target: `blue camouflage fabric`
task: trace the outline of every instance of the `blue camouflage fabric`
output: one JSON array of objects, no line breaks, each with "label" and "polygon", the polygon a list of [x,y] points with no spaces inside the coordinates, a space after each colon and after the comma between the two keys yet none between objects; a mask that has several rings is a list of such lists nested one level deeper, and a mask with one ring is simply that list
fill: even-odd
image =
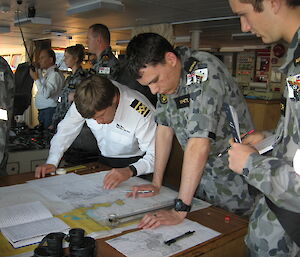
[{"label": "blue camouflage fabric", "polygon": [[52,124],[53,128],[56,128],[58,124],[64,117],[72,103],[68,101],[68,97],[71,92],[75,92],[76,87],[84,78],[88,76],[88,71],[85,70],[81,67],[76,70],[74,74],[69,75],[65,81],[64,87],[63,88],[58,99],[58,103],[56,107],[55,112],[52,118]]},{"label": "blue camouflage fabric", "polygon": [[0,114],[0,171],[0,175],[6,175],[6,163],[8,155],[7,154],[7,145],[10,126],[13,118],[13,111],[14,95],[15,85],[14,80],[14,76],[8,64],[4,58],[0,56]]},{"label": "blue camouflage fabric", "polygon": [[[209,53],[197,51],[192,51],[184,46],[176,49],[182,64],[182,69],[180,83],[175,93],[170,95],[159,95],[157,105],[156,120],[160,125],[168,126],[172,128],[184,151],[189,138],[207,138],[211,139],[211,149],[196,196],[201,198],[215,205],[239,214],[245,214],[250,212],[254,202],[248,191],[248,185],[243,176],[235,174],[228,168],[227,154],[221,157],[217,157],[218,153],[224,150],[228,145],[228,141],[232,136],[225,112],[222,107],[223,103],[231,104],[236,109],[240,122],[240,126],[241,134],[253,128],[253,125],[248,111],[246,103],[237,85],[223,63],[217,58]],[[199,76],[193,76],[184,69],[191,57],[197,58],[198,62],[194,68],[195,73],[199,72]]]},{"label": "blue camouflage fabric", "polygon": [[120,71],[120,65],[119,61],[114,55],[112,52],[111,47],[107,47],[101,54],[97,59],[93,66],[93,70],[95,70],[95,72],[100,74],[112,80],[118,80],[119,75]]},{"label": "blue camouflage fabric", "polygon": [[[258,189],[276,205],[284,209],[295,212],[300,213],[300,175],[297,174],[293,166],[293,161],[296,151],[300,149],[300,145],[299,141],[300,135],[300,46],[300,27],[294,37],[290,45],[288,50],[285,64],[281,67],[281,71],[287,76],[287,83],[284,95],[286,98],[285,115],[281,117],[276,130],[276,143],[272,152],[272,156],[263,156],[256,154],[251,154],[247,161],[246,168],[250,171],[246,179],[249,183]],[[299,254],[299,248],[286,233],[280,224],[275,215],[269,208],[264,197],[261,197],[250,219],[249,230],[248,234],[246,238],[246,243],[251,252],[251,256],[263,257],[265,256],[288,257],[293,257]],[[288,93],[291,88],[295,91],[293,96]]]}]

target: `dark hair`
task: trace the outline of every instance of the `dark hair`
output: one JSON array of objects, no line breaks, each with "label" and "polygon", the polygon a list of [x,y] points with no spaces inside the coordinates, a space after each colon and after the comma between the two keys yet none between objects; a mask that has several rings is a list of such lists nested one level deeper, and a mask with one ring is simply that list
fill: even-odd
[{"label": "dark hair", "polygon": [[98,74],[95,74],[82,81],[76,88],[75,91],[74,101],[77,109],[81,116],[85,118],[92,118],[98,110],[100,111],[112,105],[113,99],[116,94],[118,90],[112,83],[110,80]]},{"label": "dark hair", "polygon": [[103,24],[94,24],[90,26],[89,29],[93,29],[92,30],[94,36],[99,36],[108,44],[110,44],[110,34],[109,30],[107,26]]},{"label": "dark hair", "polygon": [[53,59],[53,62],[55,65],[56,61],[56,57],[55,52],[51,49],[41,49],[41,51],[39,52],[45,51],[48,55],[49,57]]},{"label": "dark hair", "polygon": [[139,34],[132,38],[127,47],[126,54],[126,60],[128,67],[130,73],[135,79],[140,78],[139,70],[144,67],[148,64],[155,65],[165,62],[165,55],[167,52],[171,52],[178,56],[173,47],[166,39],[158,34],[154,33],[143,33]]},{"label": "dark hair", "polygon": [[78,58],[78,62],[76,62],[80,64],[84,59],[85,53],[85,49],[83,45],[81,44],[75,44],[77,45],[67,47],[65,50],[65,52],[66,52],[74,57],[77,57]]},{"label": "dark hair", "polygon": [[[241,3],[247,3],[251,4],[256,12],[262,12],[263,10],[263,6],[262,4],[264,0],[240,0]],[[293,8],[300,5],[300,0],[285,0],[285,1],[287,5],[288,6],[292,8]]]}]

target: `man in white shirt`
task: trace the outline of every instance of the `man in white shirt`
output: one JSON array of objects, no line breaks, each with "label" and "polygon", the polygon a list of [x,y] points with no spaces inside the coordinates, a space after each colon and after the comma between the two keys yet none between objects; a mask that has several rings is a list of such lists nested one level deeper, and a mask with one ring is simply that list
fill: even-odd
[{"label": "man in white shirt", "polygon": [[[30,68],[30,74],[35,83],[37,87],[37,92],[35,98],[35,104],[38,111],[38,118],[39,122],[45,129],[49,127],[52,121],[52,117],[55,111],[59,94],[63,86],[64,82],[64,77],[62,73],[58,69],[55,64],[56,60],[55,54],[53,50],[42,49],[39,56],[39,61],[40,69],[34,71]],[[46,73],[43,76],[43,71]]]},{"label": "man in white shirt", "polygon": [[52,140],[47,163],[36,168],[35,176],[38,178],[43,177],[48,173],[55,171],[63,154],[68,148],[79,133],[85,121],[95,137],[102,155],[110,163],[113,168],[106,176],[104,180],[104,189],[112,189],[133,176],[145,174],[153,172],[155,136],[156,126],[154,119],[154,108],[148,100],[140,93],[116,82],[100,76],[101,75],[94,75],[83,81],[76,89],[74,102],[67,113],[65,117],[59,124],[57,128],[57,132]]}]

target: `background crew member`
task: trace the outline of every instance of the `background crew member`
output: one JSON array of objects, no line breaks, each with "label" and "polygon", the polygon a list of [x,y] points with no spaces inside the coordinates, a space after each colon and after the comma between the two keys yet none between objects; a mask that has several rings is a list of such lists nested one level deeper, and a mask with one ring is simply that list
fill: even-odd
[{"label": "background crew member", "polygon": [[[127,48],[127,55],[129,68],[141,84],[149,86],[152,93],[158,93],[159,97],[156,112],[156,120],[158,124],[156,135],[155,171],[152,185],[134,187],[134,191],[142,188],[154,190],[157,195],[161,186],[164,172],[171,150],[173,135],[175,134],[184,151],[184,157],[181,178],[180,189],[175,210],[157,212],[156,216],[148,214],[142,220],[139,227],[153,228],[163,224],[167,225],[180,223],[186,216],[196,189],[201,178],[201,183],[197,192],[197,196],[226,209],[240,214],[248,212],[253,204],[253,200],[249,194],[247,184],[241,175],[232,176],[226,157],[218,158],[218,153],[228,145],[228,139],[232,137],[225,113],[222,107],[223,103],[229,103],[234,106],[239,116],[241,130],[245,132],[253,127],[245,101],[236,84],[224,64],[211,54],[198,51],[191,52],[187,47],[179,48],[175,50],[166,39],[157,34],[151,33],[144,33],[133,38]],[[154,194],[149,192],[148,197]]]},{"label": "background crew member", "polygon": [[233,12],[240,16],[241,28],[244,33],[250,31],[261,38],[263,42],[269,44],[282,39],[290,44],[288,50],[285,63],[280,70],[288,77],[284,95],[286,101],[285,108],[276,130],[276,141],[271,156],[260,156],[255,149],[245,144],[252,144],[264,138],[264,133],[249,136],[242,144],[233,144],[229,154],[229,167],[238,174],[243,174],[248,183],[260,190],[266,197],[261,197],[250,219],[249,231],[245,241],[250,251],[250,255],[262,257],[267,256],[285,257],[296,256],[300,245],[300,172],[299,168],[300,154],[300,145],[299,141],[300,135],[300,0],[252,0],[245,1],[229,0]]},{"label": "background crew member", "polygon": [[139,175],[153,172],[154,158],[154,145],[156,125],[154,118],[154,109],[150,102],[141,94],[116,82],[113,82],[99,75],[93,75],[76,87],[74,102],[71,106],[64,119],[59,123],[57,131],[51,142],[50,152],[46,164],[36,168],[36,177],[44,177],[46,173],[53,172],[56,168],[64,152],[79,133],[85,121],[96,138],[103,157],[101,162],[110,166],[115,167],[106,176],[104,180],[104,188],[109,189],[116,187],[117,185],[135,175]]},{"label": "background crew member", "polygon": [[87,43],[89,52],[95,54],[97,58],[93,66],[94,70],[101,75],[113,80],[118,80],[120,69],[120,65],[118,60],[112,52],[110,45],[110,33],[106,25],[100,24],[94,24],[89,27],[87,35]]},{"label": "background crew member", "polygon": [[75,44],[77,45],[66,47],[64,55],[64,61],[67,67],[72,69],[72,74],[68,76],[66,80],[65,79],[65,84],[62,90],[58,99],[58,103],[56,107],[55,112],[52,118],[52,123],[51,128],[55,130],[59,122],[63,119],[65,115],[72,103],[74,98],[75,90],[76,86],[87,76],[87,71],[82,69],[81,64],[84,58],[85,54],[85,50],[84,46],[80,44]]},{"label": "background crew member", "polygon": [[[50,49],[49,50],[43,49],[39,55],[39,62],[40,68],[36,71],[30,70],[30,75],[35,82],[37,87],[37,91],[35,99],[35,104],[38,111],[38,119],[40,124],[46,129],[51,125],[52,121],[52,117],[55,111],[59,94],[63,86],[64,81],[64,77],[55,64],[56,58],[54,51]],[[45,70],[45,75],[42,74],[43,70]]]},{"label": "background crew member", "polygon": [[6,170],[6,165],[8,156],[7,151],[7,145],[9,134],[10,127],[13,116],[14,91],[15,88],[14,77],[9,65],[4,58],[0,56],[0,175],[7,175]]}]

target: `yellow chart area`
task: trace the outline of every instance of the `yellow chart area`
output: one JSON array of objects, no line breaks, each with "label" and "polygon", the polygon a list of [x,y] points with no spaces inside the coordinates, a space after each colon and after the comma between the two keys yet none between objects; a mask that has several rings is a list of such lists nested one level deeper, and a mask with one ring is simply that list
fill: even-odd
[{"label": "yellow chart area", "polygon": [[[117,200],[113,202],[111,202],[94,204],[88,207],[84,207],[75,209],[69,212],[64,213],[59,215],[54,215],[62,220],[72,228],[81,228],[85,230],[87,235],[93,232],[108,230],[112,229],[104,224],[101,224],[96,222],[87,215],[87,211],[94,210],[100,207],[109,207],[113,204],[123,205],[125,203],[121,200]],[[0,232],[0,257],[11,256],[32,251],[36,248],[38,244],[28,246],[20,248],[14,249],[11,245],[4,237]]]}]

